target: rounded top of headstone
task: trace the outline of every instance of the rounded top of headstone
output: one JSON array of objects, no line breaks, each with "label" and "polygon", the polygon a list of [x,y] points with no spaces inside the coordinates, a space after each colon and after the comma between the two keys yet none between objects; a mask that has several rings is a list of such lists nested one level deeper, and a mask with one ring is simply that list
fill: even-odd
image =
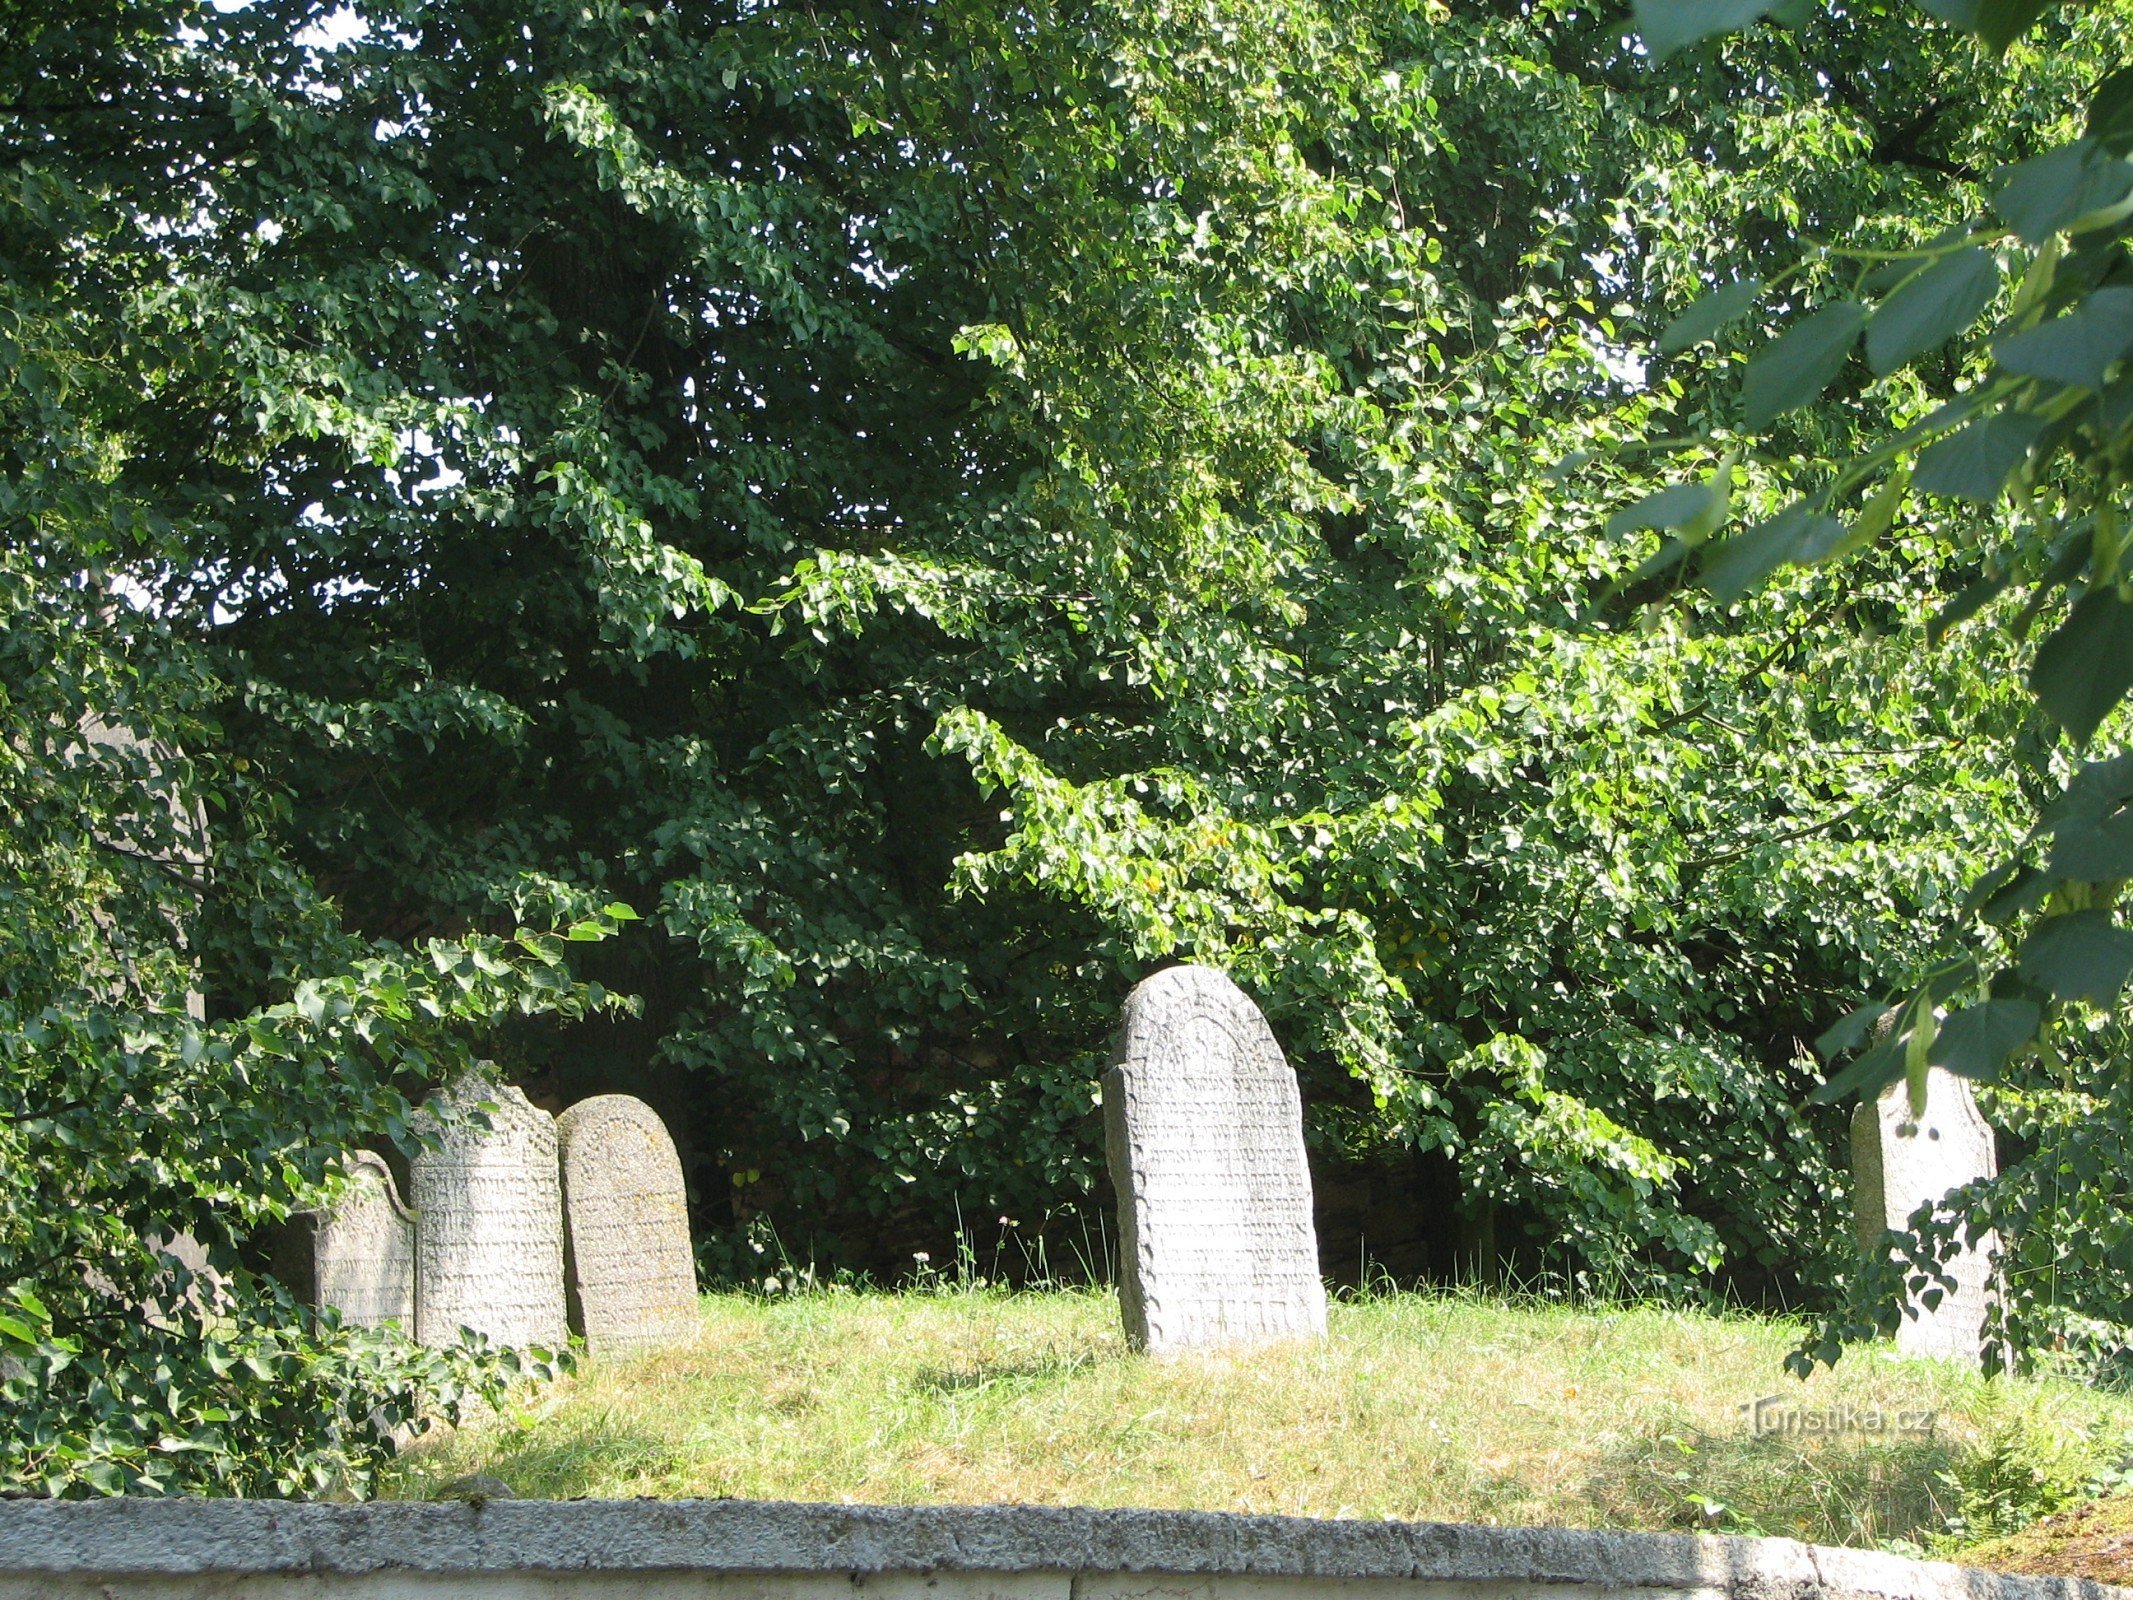
[{"label": "rounded top of headstone", "polygon": [[1143,1041],[1168,1034],[1188,1019],[1196,1017],[1216,1021],[1253,1049],[1263,1045],[1279,1053],[1270,1025],[1257,1004],[1226,974],[1210,966],[1183,963],[1152,974],[1134,987],[1124,1004],[1114,1061],[1124,1062],[1141,1053]]},{"label": "rounded top of headstone", "polygon": [[399,1218],[411,1223],[413,1214],[401,1199],[389,1164],[380,1155],[370,1151],[355,1151],[343,1154],[340,1162],[349,1181],[345,1193],[350,1195],[367,1188],[370,1192],[383,1198]]},{"label": "rounded top of headstone", "polygon": [[1165,968],[1142,980],[1129,994],[1126,1004],[1129,1014],[1137,1007],[1158,1004],[1167,1005],[1184,1004],[1199,1008],[1225,1008],[1258,1011],[1250,997],[1225,973],[1213,967],[1188,963]]},{"label": "rounded top of headstone", "polygon": [[655,1133],[663,1140],[671,1137],[663,1121],[647,1103],[634,1096],[623,1094],[603,1094],[577,1102],[561,1113],[557,1120],[559,1135],[566,1145],[589,1131],[625,1123]]}]

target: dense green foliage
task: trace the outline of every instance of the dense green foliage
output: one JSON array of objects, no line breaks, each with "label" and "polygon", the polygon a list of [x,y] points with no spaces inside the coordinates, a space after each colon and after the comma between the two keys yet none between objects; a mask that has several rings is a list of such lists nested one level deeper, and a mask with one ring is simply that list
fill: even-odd
[{"label": "dense green foliage", "polygon": [[[506,1016],[582,1014],[606,998],[571,977],[556,941],[527,934],[390,947],[351,934],[278,844],[287,806],[224,737],[219,717],[232,692],[203,649],[197,616],[123,599],[196,562],[202,503],[131,470],[154,431],[136,424],[141,409],[186,393],[183,332],[141,311],[170,286],[148,277],[136,219],[110,210],[94,162],[48,163],[14,143],[0,199],[0,818],[0,1415],[0,1487],[46,1493],[192,1488],[251,1494],[362,1487],[392,1450],[393,1434],[502,1388],[525,1363],[470,1345],[435,1351],[306,1316],[238,1259],[244,1234],[329,1194],[332,1152],[373,1136],[405,1136],[406,1099]],[[187,66],[164,10],[7,33],[10,103],[27,89],[17,70],[55,72],[75,94],[115,73]],[[187,1000],[208,971],[272,997],[201,1023]]]},{"label": "dense green foliage", "polygon": [[[2,22],[6,413],[8,871],[28,909],[0,943],[8,1280],[31,1287],[0,1333],[26,1342],[6,1380],[58,1418],[11,1473],[46,1488],[126,1478],[292,1488],[233,1465],[290,1418],[214,1422],[220,1401],[84,1442],[68,1380],[120,1419],[161,1335],[92,1361],[90,1265],[122,1295],[154,1296],[153,1230],[186,1227],[234,1274],[240,1234],[315,1197],[334,1148],[403,1130],[404,1097],[478,1041],[538,1093],[645,1092],[688,1151],[707,1267],[746,1276],[779,1244],[827,1264],[894,1268],[968,1223],[1101,1251],[1094,1076],[1124,986],[1163,959],[1216,961],[1261,998],[1302,1071],[1333,1241],[1408,1273],[1556,1270],[1633,1288],[1822,1294],[1846,1255],[1838,1113],[1800,1107],[1817,1074],[1801,1043],[1860,991],[1900,986],[1931,958],[1977,861],[2016,843],[2030,796],[1981,751],[2023,728],[2028,696],[1963,638],[1921,653],[1918,569],[1955,584],[1968,557],[1922,537],[1888,557],[1627,618],[1602,603],[1647,532],[1716,521],[1702,488],[1607,519],[1657,480],[1633,441],[1670,434],[1730,484],[1699,395],[1725,360],[1692,341],[1646,368],[1633,312],[1791,265],[1795,232],[1897,239],[1963,213],[1968,182],[2043,145],[2096,40],[2004,70],[1902,9],[1865,7],[1658,66],[1584,9],[1114,0],[1009,12],[971,0],[833,5],[261,1],[232,11],[31,7]],[[187,1371],[212,1371],[252,1329],[323,1388],[364,1360],[401,1397],[422,1379],[239,1277],[236,1330],[164,1293]],[[1801,438],[1834,458],[1868,444],[1878,420],[1840,397],[1800,415]],[[174,822],[205,808],[210,863],[173,872]],[[570,957],[534,929],[611,929],[615,901],[643,919]],[[136,733],[122,750],[76,739],[90,709]],[[210,1423],[239,1441],[198,1469],[182,1444]],[[1774,510],[1775,479],[1749,472],[1737,502]],[[25,1164],[84,1129],[64,1170]],[[197,968],[210,1022],[174,1004]]]},{"label": "dense green foliage", "polygon": [[[1737,392],[1713,394],[1697,415],[1704,441],[1743,440],[1705,482],[1661,490],[1628,518],[1672,535],[1645,570],[1664,570],[1694,553],[1701,582],[1722,599],[1739,595],[1782,564],[1827,563],[1886,542],[1897,527],[1937,606],[1924,632],[1929,645],[1983,614],[2007,636],[1983,646],[2022,666],[2036,704],[1998,758],[2026,775],[2035,822],[2015,850],[1974,879],[1946,944],[1822,1036],[1825,1054],[1858,1053],[1819,1094],[1872,1093],[1902,1077],[1922,1100],[1930,1065],[1997,1082],[2002,1124],[2024,1147],[2012,1172],[1920,1214],[1888,1269],[1861,1273],[1847,1321],[1837,1317],[1811,1352],[1828,1359],[1847,1336],[1893,1321],[1904,1281],[1929,1285],[1953,1249],[2000,1230],[2004,1287],[1995,1321],[2017,1353],[2069,1347],[2123,1356],[2133,1309],[2133,1214],[2124,1178],[2133,1078],[2118,997],[2133,969],[2133,937],[2117,907],[2133,862],[2133,764],[2121,703],[2133,681],[2133,596],[2124,559],[2124,454],[2133,437],[2133,257],[2133,78],[2123,11],[2083,6],[2037,30],[2041,7],[2022,0],[1920,0],[1925,11],[1976,37],[1979,61],[2030,88],[2043,137],[2000,167],[1974,165],[1952,204],[1892,214],[1874,234],[1824,237],[1801,225],[1785,270],[1713,289],[1661,336],[1663,350],[1717,336],[1758,301],[1797,313],[1780,335],[1751,343]],[[1648,43],[1667,51],[1754,20],[1713,6],[1645,0],[1638,13]],[[1821,429],[1778,424],[1834,387],[1839,407],[1865,422],[1864,438],[1835,450]],[[1796,499],[1773,517],[1726,532],[1736,479],[1774,481]],[[1862,345],[1867,382],[1842,381]]]},{"label": "dense green foliage", "polygon": [[[1833,997],[1905,970],[1923,946],[1912,920],[1960,886],[1965,856],[2003,842],[2014,797],[1969,772],[1948,728],[2017,714],[1988,678],[1886,641],[1904,591],[1811,595],[1841,637],[1812,651],[1767,610],[1597,637],[1572,626],[1621,558],[1598,513],[1622,479],[1597,467],[1564,491],[1541,472],[1579,446],[1648,427],[1671,399],[1624,381],[1623,333],[1593,289],[1669,286],[1707,263],[1713,220],[1786,194],[1837,218],[1942,194],[1931,166],[1837,164],[1854,119],[1801,56],[1781,92],[1663,81],[1579,13],[1490,19],[1255,5],[1194,23],[1131,5],[1002,25],[989,9],[433,11],[314,62],[339,94],[245,117],[187,272],[228,286],[200,301],[201,341],[265,367],[231,379],[291,417],[213,554],[228,650],[247,676],[244,749],[295,787],[293,841],[366,927],[508,926],[624,897],[649,917],[603,978],[646,999],[640,1025],[523,1040],[513,1066],[564,1094],[620,1080],[651,1092],[694,1148],[716,1267],[744,1267],[765,1226],[827,1259],[891,1264],[954,1219],[1071,1212],[1096,1190],[1091,1071],[1123,984],[1152,960],[1190,954],[1231,966],[1268,1005],[1307,1072],[1321,1149],[1463,1212],[1464,1243],[1436,1229],[1429,1269],[1473,1255],[1677,1284],[1720,1260],[1819,1282],[1842,1230],[1826,1212],[1832,1127],[1800,1120],[1797,1050]],[[1895,51],[1888,96],[1965,73],[1962,46],[1873,18],[1861,51]],[[255,8],[217,23],[233,62],[271,19]],[[1725,151],[1699,194],[1678,181],[1701,139]]]}]

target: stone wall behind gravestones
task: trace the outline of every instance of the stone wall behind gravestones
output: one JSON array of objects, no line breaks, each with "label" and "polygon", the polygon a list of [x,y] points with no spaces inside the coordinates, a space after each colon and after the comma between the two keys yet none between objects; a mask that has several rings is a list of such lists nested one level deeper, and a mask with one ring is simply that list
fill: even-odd
[{"label": "stone wall behind gravestones", "polygon": [[1128,1337],[1153,1352],[1272,1338],[1324,1335],[1327,1322],[1296,1080],[1260,1010],[1227,976],[1208,967],[1179,966],[1149,977],[1129,995],[1112,1065],[1104,1080],[1106,1142],[1120,1225],[1120,1296]]},{"label": "stone wall behind gravestones", "polygon": [[[1856,1224],[1862,1252],[1879,1253],[1884,1230],[1903,1230],[1917,1208],[1959,1186],[1998,1172],[1993,1135],[1964,1080],[1940,1068],[1931,1068],[1925,1116],[1913,1122],[1907,1085],[1899,1080],[1870,1105],[1863,1103],[1853,1112],[1852,1131]],[[1938,1305],[1928,1310],[1919,1292],[1896,1333],[1899,1352],[1976,1363],[1981,1359],[1986,1308],[1997,1239],[1989,1235],[1948,1262],[1957,1288],[1942,1293]]]},{"label": "stone wall behind gravestones", "polygon": [[569,1107],[558,1120],[566,1230],[566,1280],[571,1324],[595,1354],[651,1348],[688,1339],[698,1322],[697,1290],[682,1171],[674,1143],[659,1116],[642,1101],[628,1095],[602,1095]]},{"label": "stone wall behind gravestones", "polygon": [[[555,1120],[531,1104],[519,1089],[470,1072],[432,1098],[418,1117],[418,1128],[442,1133],[441,1148],[421,1152],[412,1162],[412,1196],[416,1217],[415,1335],[424,1345],[450,1345],[463,1324],[506,1346],[560,1347],[567,1338],[563,1285],[563,1238]],[[484,1101],[496,1103],[486,1130],[468,1117]]]},{"label": "stone wall behind gravestones", "polygon": [[338,1310],[344,1322],[372,1326],[395,1322],[412,1333],[415,1323],[416,1223],[400,1199],[387,1162],[372,1152],[359,1152],[343,1157],[349,1183],[333,1210],[316,1215],[312,1229],[311,1266],[313,1304]]}]

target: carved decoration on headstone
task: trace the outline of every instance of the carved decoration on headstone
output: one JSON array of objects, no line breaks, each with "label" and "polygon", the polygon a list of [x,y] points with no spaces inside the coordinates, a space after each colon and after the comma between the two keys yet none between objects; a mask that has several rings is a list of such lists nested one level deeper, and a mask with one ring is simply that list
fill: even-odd
[{"label": "carved decoration on headstone", "polygon": [[[1927,1108],[1923,1118],[1913,1119],[1906,1083],[1893,1084],[1872,1104],[1862,1103],[1854,1112],[1851,1127],[1857,1232],[1862,1252],[1882,1251],[1884,1230],[1903,1230],[1917,1208],[1959,1186],[1998,1173],[1993,1135],[1964,1080],[1942,1069],[1929,1069]],[[1936,1305],[1926,1306],[1930,1285],[1917,1290],[1895,1337],[1899,1352],[1976,1363],[1981,1360],[1984,1322],[1997,1238],[1989,1233],[1946,1264],[1957,1287],[1939,1292]]]},{"label": "carved decoration on headstone", "polygon": [[566,1229],[566,1276],[571,1324],[595,1354],[643,1349],[685,1340],[696,1328],[698,1301],[682,1169],[672,1138],[652,1107],[630,1095],[601,1095],[571,1106],[558,1119]]},{"label": "carved decoration on headstone", "polygon": [[[421,1151],[412,1162],[411,1190],[417,1220],[416,1337],[427,1346],[451,1344],[463,1325],[502,1345],[560,1347],[567,1337],[563,1284],[563,1252],[557,1140],[554,1119],[530,1103],[521,1090],[470,1071],[426,1103],[416,1125],[441,1136],[438,1149]],[[476,1107],[493,1103],[484,1128]]]},{"label": "carved decoration on headstone", "polygon": [[1129,995],[1111,1067],[1104,1078],[1105,1136],[1120,1225],[1120,1296],[1129,1340],[1151,1352],[1273,1338],[1324,1335],[1326,1316],[1296,1080],[1262,1012],[1227,976],[1208,967],[1180,965],[1147,978]]}]

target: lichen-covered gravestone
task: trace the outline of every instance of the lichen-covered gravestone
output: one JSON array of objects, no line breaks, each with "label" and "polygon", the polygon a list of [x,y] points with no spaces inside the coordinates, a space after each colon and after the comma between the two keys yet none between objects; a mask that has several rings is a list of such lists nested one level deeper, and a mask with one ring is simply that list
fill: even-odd
[{"label": "lichen-covered gravestone", "polygon": [[[422,1151],[411,1163],[417,1240],[416,1336],[424,1345],[450,1345],[463,1325],[502,1345],[559,1347],[567,1340],[557,1136],[553,1117],[531,1104],[519,1089],[470,1072],[432,1098],[417,1119],[418,1127],[441,1136],[438,1149]],[[475,1119],[484,1102],[495,1104],[485,1129]]]},{"label": "lichen-covered gravestone", "polygon": [[652,1348],[686,1339],[696,1329],[698,1301],[682,1171],[673,1141],[659,1116],[642,1101],[627,1095],[601,1095],[569,1107],[558,1120],[566,1230],[566,1276],[571,1324],[595,1354]]},{"label": "lichen-covered gravestone", "polygon": [[1103,1079],[1107,1154],[1119,1206],[1121,1307],[1130,1341],[1153,1352],[1262,1339],[1324,1335],[1326,1316],[1296,1080],[1260,1010],[1227,976],[1208,967],[1179,966],[1149,977],[1129,995],[1112,1066]]},{"label": "lichen-covered gravestone", "polygon": [[[1907,1084],[1898,1081],[1871,1104],[1861,1103],[1852,1117],[1852,1140],[1857,1232],[1862,1252],[1880,1253],[1884,1230],[1903,1230],[1918,1207],[1963,1184],[1997,1174],[1993,1136],[1964,1080],[1938,1067],[1929,1070],[1927,1107],[1923,1118],[1913,1119]],[[1989,1233],[1946,1264],[1956,1286],[1940,1292],[1936,1306],[1924,1303],[1933,1285],[1916,1293],[1895,1338],[1899,1352],[1976,1363],[1981,1359],[1985,1314],[1996,1238]]]},{"label": "lichen-covered gravestone", "polygon": [[412,1333],[415,1323],[415,1220],[401,1201],[386,1161],[369,1151],[342,1157],[347,1183],[335,1207],[300,1218],[288,1234],[295,1258],[287,1264],[277,1260],[277,1271],[307,1304],[336,1309],[345,1323],[376,1326],[393,1321]]}]

